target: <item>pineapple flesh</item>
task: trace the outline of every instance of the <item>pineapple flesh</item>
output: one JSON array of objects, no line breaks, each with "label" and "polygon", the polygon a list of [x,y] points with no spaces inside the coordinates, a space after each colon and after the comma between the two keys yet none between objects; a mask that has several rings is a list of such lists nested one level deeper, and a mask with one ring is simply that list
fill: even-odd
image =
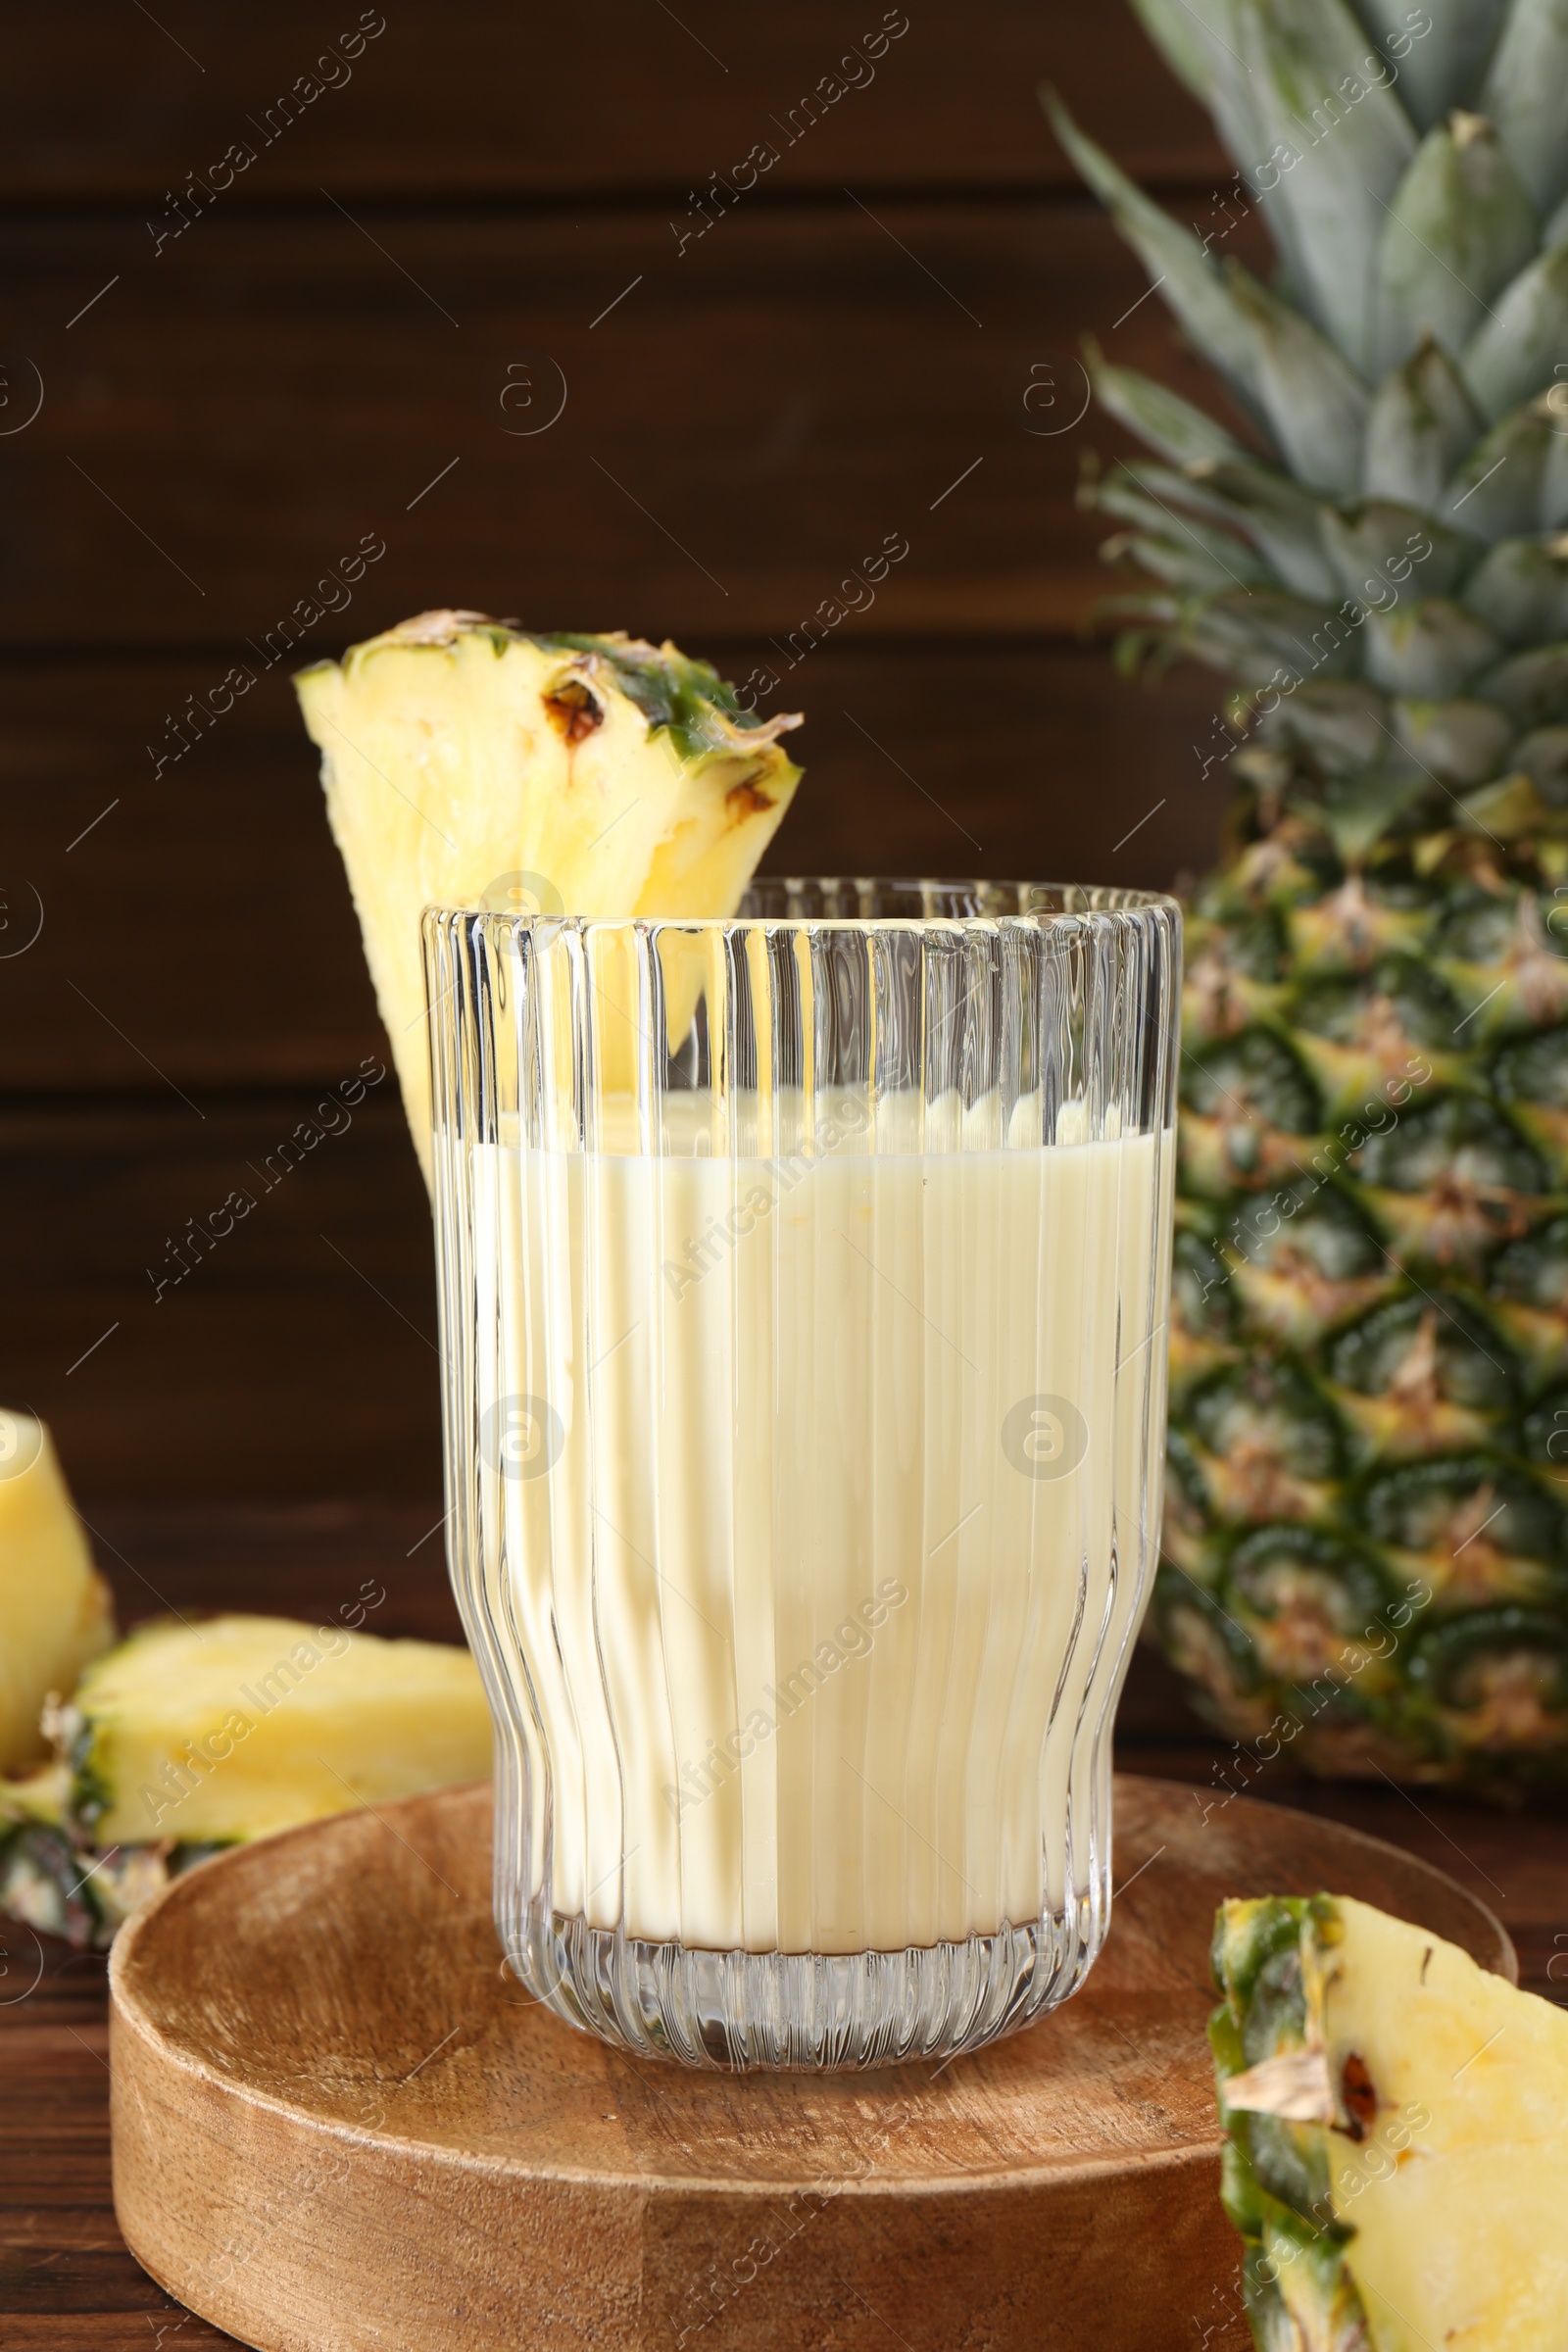
[{"label": "pineapple flesh", "polygon": [[548,915],[691,917],[732,914],[792,798],[800,773],[776,742],[799,716],[752,717],[709,665],[620,635],[531,635],[467,612],[426,612],[296,678],[307,728],[320,751],[328,814],[357,904],[367,956],[421,1165],[430,1181],[429,1070],[418,915],[426,904],[489,906],[494,911]]},{"label": "pineapple flesh", "polygon": [[1192,894],[1166,1531],[1153,1622],[1209,1717],[1265,1760],[1285,1749],[1313,1768],[1494,1787],[1568,1774],[1568,13],[1544,0],[1464,0],[1404,16],[1361,0],[1134,0],[1146,28],[1212,114],[1280,257],[1267,285],[1216,241],[1166,217],[1054,105],[1057,132],[1230,397],[1224,423],[1141,373],[1095,359],[1098,400],[1153,453],[1091,477],[1084,495],[1120,526],[1106,553],[1146,577],[1115,600],[1129,667],[1192,655],[1222,674],[1215,727],[1237,787],[1227,862]]},{"label": "pineapple flesh", "polygon": [[67,1819],[99,1846],[160,1839],[211,1843],[259,1837],[355,1806],[388,1802],[417,1790],[484,1777],[491,1763],[491,1724],[473,1657],[458,1645],[379,1637],[262,1616],[227,1615],[197,1622],[160,1621],[141,1629],[88,1669],[60,1721],[59,1734],[73,1771]]},{"label": "pineapple flesh", "polygon": [[94,1566],[86,1536],[74,1511],[47,1427],[22,1412],[0,1410],[0,1776],[20,1773],[42,1759],[48,1750],[39,1725],[48,1699],[71,1692],[84,1665],[114,1640],[113,1609],[108,1588]]},{"label": "pineapple flesh", "polygon": [[372,1807],[429,1788],[488,1777],[492,1758],[491,1723],[474,1660],[465,1648],[262,1616],[226,1615],[196,1622],[159,1620],[139,1629],[89,1666],[69,1700],[48,1711],[58,1762],[25,1780],[0,1785],[0,1909],[78,1942],[106,1942],[121,1920],[184,1865],[214,1850],[356,1807]]},{"label": "pineapple flesh", "polygon": [[1543,2352],[1568,2338],[1568,2014],[1477,1966],[1465,1953],[1425,1931],[1346,1897],[1229,1901],[1218,1914],[1214,1973],[1224,1999],[1210,2024],[1225,2142],[1223,2199],[1244,2240],[1244,2292],[1257,2344],[1270,2352]]}]

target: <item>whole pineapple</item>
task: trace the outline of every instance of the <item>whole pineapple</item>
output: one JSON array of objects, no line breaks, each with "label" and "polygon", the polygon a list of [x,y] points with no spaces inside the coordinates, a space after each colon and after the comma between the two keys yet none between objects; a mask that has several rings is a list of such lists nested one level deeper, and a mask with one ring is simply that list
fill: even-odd
[{"label": "whole pineapple", "polygon": [[1151,379],[1095,358],[1098,399],[1156,454],[1095,480],[1086,494],[1122,526],[1110,553],[1154,576],[1153,589],[1118,600],[1128,663],[1190,653],[1224,673],[1236,800],[1229,862],[1198,890],[1191,912],[1172,1425],[1156,1629],[1209,1715],[1265,1760],[1284,1750],[1318,1769],[1492,1784],[1568,1773],[1568,9],[1561,0],[1449,0],[1429,12],[1346,0],[1134,0],[1149,32],[1212,113],[1281,258],[1271,286],[1164,215],[1053,106],[1060,137],[1232,397],[1234,431]]}]

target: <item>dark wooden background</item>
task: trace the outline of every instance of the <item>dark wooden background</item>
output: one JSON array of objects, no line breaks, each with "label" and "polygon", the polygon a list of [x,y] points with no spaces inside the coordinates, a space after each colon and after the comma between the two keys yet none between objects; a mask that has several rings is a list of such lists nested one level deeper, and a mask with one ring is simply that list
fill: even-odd
[{"label": "dark wooden background", "polygon": [[[1118,684],[1082,621],[1109,581],[1073,494],[1083,461],[1120,437],[1081,397],[1080,335],[1200,391],[1203,378],[1049,137],[1035,96],[1041,78],[1184,217],[1217,224],[1223,159],[1119,2],[914,0],[870,80],[789,145],[779,124],[885,14],[878,0],[741,8],[714,0],[605,0],[574,13],[486,0],[392,0],[347,79],[268,141],[260,124],[361,12],[282,0],[85,0],[11,15],[0,109],[0,664],[1,1397],[50,1418],[125,1622],[162,1606],[324,1611],[379,1585],[374,1632],[455,1634],[442,1561],[431,1242],[425,1200],[389,1080],[178,1287],[153,1298],[169,1250],[381,1044],[351,909],[282,662],[176,762],[171,729],[368,533],[387,551],[301,649],[318,657],[428,605],[465,603],[538,624],[669,634],[742,676],[891,531],[910,548],[882,590],[792,680],[808,778],[773,862],[1162,882],[1210,856],[1220,806],[1192,747],[1210,738],[1217,690],[1196,671],[1145,693]],[[135,2269],[110,2214],[101,1963],[7,1933],[0,1957],[11,2124],[0,2136],[0,2335],[18,2352],[218,2342]],[[1538,1990],[1561,1991],[1568,1832],[1385,1788],[1310,1789],[1202,1739],[1160,1662],[1144,1652],[1119,1724],[1124,1761],[1194,1780],[1200,1807],[1236,1788],[1330,1811],[1425,1852],[1500,1909]],[[698,241],[693,197],[770,138],[778,164]],[[198,188],[238,139],[257,160],[210,204]],[[508,368],[530,368],[537,412],[502,408]],[[1246,2340],[1229,2309],[1214,2347]]]},{"label": "dark wooden background", "polygon": [[[808,778],[773,860],[797,868],[968,870],[1159,883],[1210,855],[1218,802],[1192,750],[1216,711],[1215,684],[1194,671],[1149,693],[1119,684],[1082,621],[1110,582],[1073,490],[1086,455],[1120,445],[1074,365],[1081,335],[1202,386],[1132,262],[1077,188],[1037,105],[1043,77],[1146,179],[1203,219],[1223,172],[1208,130],[1125,13],[1047,0],[915,0],[869,79],[786,146],[790,113],[885,16],[878,0],[798,0],[788,9],[606,0],[576,16],[485,0],[386,0],[384,29],[267,144],[268,109],[362,20],[356,8],[88,0],[13,19],[0,124],[0,239],[7,298],[0,435],[0,657],[4,663],[0,1120],[4,1156],[4,1398],[46,1414],[83,1498],[373,1496],[440,1506],[429,1220],[390,1080],[180,1286],[154,1299],[169,1249],[379,1044],[356,931],[283,662],[175,761],[170,716],[201,699],[368,533],[387,550],[300,649],[315,658],[429,605],[464,603],[539,624],[666,633],[742,676],[891,531],[910,545],[879,594],[790,680]],[[694,197],[763,139],[782,159],[699,240]],[[530,367],[534,410],[502,407],[508,368]],[[237,140],[257,159],[222,191],[213,172]]]}]

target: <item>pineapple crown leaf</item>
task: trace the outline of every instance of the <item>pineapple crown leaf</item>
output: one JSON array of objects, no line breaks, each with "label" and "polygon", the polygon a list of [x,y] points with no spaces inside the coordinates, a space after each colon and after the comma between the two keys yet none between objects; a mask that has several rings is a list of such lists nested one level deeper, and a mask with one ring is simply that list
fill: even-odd
[{"label": "pineapple crown leaf", "polygon": [[1480,107],[1492,119],[1540,209],[1544,213],[1561,198],[1568,180],[1568,143],[1563,137],[1562,93],[1568,81],[1568,17],[1556,0],[1513,0],[1482,85]]},{"label": "pineapple crown leaf", "polygon": [[1485,117],[1456,113],[1427,133],[1390,206],[1379,253],[1374,368],[1380,375],[1406,360],[1429,332],[1456,351],[1485,320],[1489,302],[1535,258],[1540,234],[1534,203]]},{"label": "pineapple crown leaf", "polygon": [[1220,368],[1255,421],[1261,422],[1255,327],[1207,255],[1203,241],[1177,223],[1118,168],[1106,153],[1079,129],[1062,101],[1049,85],[1041,85],[1041,100],[1058,141],[1085,180],[1110,212],[1119,232],[1132,247],[1186,331]]},{"label": "pineapple crown leaf", "polygon": [[1488,418],[1494,423],[1553,380],[1553,364],[1568,342],[1568,245],[1559,245],[1540,255],[1501,291],[1462,353],[1461,368],[1466,381]]},{"label": "pineapple crown leaf", "polygon": [[[1185,653],[1229,675],[1261,723],[1282,699],[1331,684],[1365,686],[1374,706],[1354,753],[1308,727],[1284,733],[1282,758],[1301,764],[1295,793],[1276,776],[1271,804],[1327,817],[1326,780],[1357,766],[1382,779],[1341,809],[1337,827],[1367,843],[1409,827],[1422,790],[1470,793],[1459,825],[1523,840],[1554,804],[1509,748],[1515,734],[1568,719],[1568,141],[1560,133],[1568,81],[1568,0],[1474,0],[1442,13],[1378,1],[1133,0],[1144,24],[1183,78],[1205,98],[1272,232],[1281,270],[1270,285],[1164,214],[1077,124],[1053,90],[1041,96],[1057,137],[1235,402],[1236,429],[1160,382],[1085,346],[1091,385],[1102,406],[1153,453],[1153,463],[1114,465],[1084,482],[1080,495],[1117,523],[1106,556],[1151,577],[1152,600],[1120,607],[1119,662],[1145,671]],[[1422,753],[1395,712],[1431,705]]]},{"label": "pineapple crown leaf", "polygon": [[1094,339],[1085,339],[1086,364],[1095,395],[1109,413],[1173,465],[1183,468],[1201,462],[1247,461],[1250,454],[1207,415],[1154,379],[1104,361]]},{"label": "pineapple crown leaf", "polygon": [[1361,453],[1371,396],[1332,342],[1298,311],[1277,297],[1232,260],[1224,270],[1236,307],[1252,328],[1257,391],[1277,444],[1296,476],[1328,492],[1349,495],[1360,486]]},{"label": "pineapple crown leaf", "polygon": [[1209,75],[1201,20],[1181,0],[1131,0],[1134,10],[1150,38],[1160,51],[1170,68],[1199,101],[1206,101],[1209,90]]},{"label": "pineapple crown leaf", "polygon": [[1416,148],[1417,136],[1394,90],[1394,72],[1375,78],[1368,71],[1368,35],[1342,0],[1200,0],[1208,52],[1210,108],[1227,148],[1246,166],[1296,297],[1311,320],[1334,340],[1356,372],[1366,372],[1374,321],[1368,271],[1355,262],[1377,251],[1392,199]]},{"label": "pineapple crown leaf", "polygon": [[[1374,76],[1366,30],[1342,0],[1202,0],[1172,46],[1159,25],[1150,25],[1184,74],[1204,55],[1203,87],[1223,139],[1244,164],[1280,254],[1293,301],[1365,385],[1378,381],[1433,332],[1450,351],[1472,346],[1488,412],[1494,418],[1550,376],[1549,354],[1565,318],[1549,226],[1544,255],[1539,215],[1561,198],[1568,175],[1568,144],[1560,136],[1561,92],[1568,81],[1568,35],[1555,31],[1556,0],[1515,0],[1479,110],[1458,102],[1478,94],[1464,85],[1445,92],[1451,104],[1422,136],[1401,103],[1394,58]],[[1075,125],[1054,91],[1041,93],[1061,144],[1109,210],[1187,327],[1245,397],[1266,406],[1256,350],[1200,240],[1173,222]],[[1554,80],[1554,106],[1533,90],[1528,109],[1502,57],[1528,47]],[[1389,30],[1388,45],[1407,56],[1416,34]],[[1165,0],[1140,8],[1147,24],[1165,15]],[[1555,142],[1542,140],[1543,117],[1557,128]],[[1437,37],[1424,10],[1406,12]]]}]

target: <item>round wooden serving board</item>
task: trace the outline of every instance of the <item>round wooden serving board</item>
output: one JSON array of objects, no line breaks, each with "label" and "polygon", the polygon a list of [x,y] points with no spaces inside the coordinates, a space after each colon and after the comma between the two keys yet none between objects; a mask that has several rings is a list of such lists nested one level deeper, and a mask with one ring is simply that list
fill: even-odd
[{"label": "round wooden serving board", "polygon": [[265,2352],[513,2352],[537,2346],[672,2352],[845,2346],[871,2352],[1163,2351],[1225,2335],[1234,2319],[1238,2248],[1218,2206],[1219,2144],[1205,2034],[1211,1915],[1222,1895],[1334,1890],[1377,1901],[1515,1975],[1510,1943],[1491,1914],[1432,1868],[1335,1824],[1239,1799],[1204,1820],[1193,1788],[1123,1777],[1115,1795],[1116,1910],[1107,1946],[1078,1997],[1023,2034],[958,2061],[831,2077],[699,2074],[626,2058],[546,2014],[504,1969],[490,1915],[490,1791],[467,1788],[344,1816],[231,1852],[184,1878],[119,1937],[111,1974],[115,2202],[127,2242],[152,2277],[200,2314]]}]

